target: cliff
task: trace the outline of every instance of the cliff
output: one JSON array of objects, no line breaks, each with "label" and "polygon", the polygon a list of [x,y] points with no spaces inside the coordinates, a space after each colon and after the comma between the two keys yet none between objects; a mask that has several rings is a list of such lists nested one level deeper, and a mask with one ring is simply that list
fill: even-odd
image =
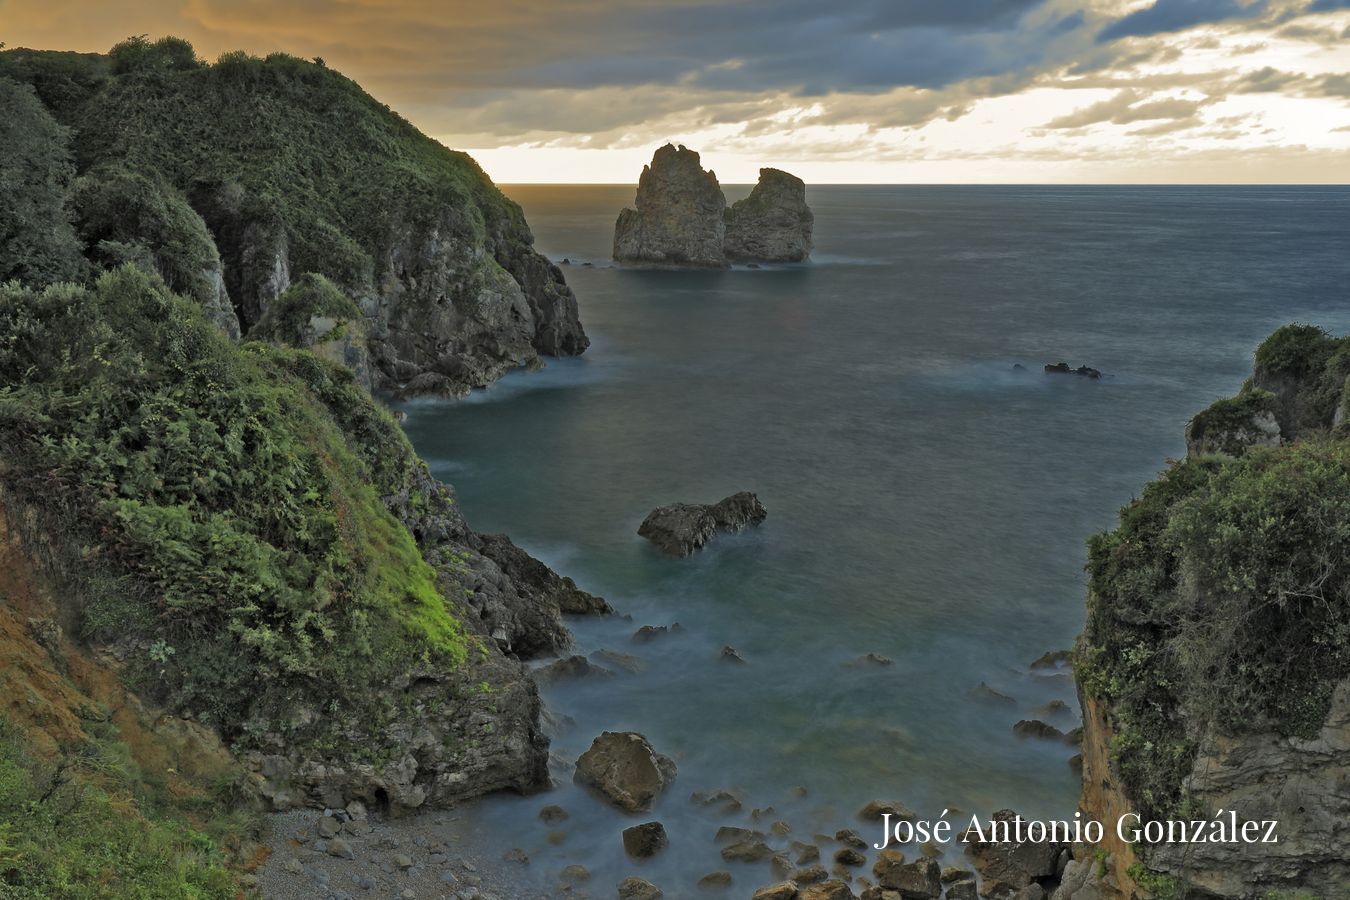
[{"label": "cliff", "polygon": [[94,265],[107,269],[130,260],[159,272],[172,289],[197,297],[229,335],[249,335],[292,281],[309,272],[326,277],[356,304],[365,320],[373,386],[379,390],[458,395],[545,356],[579,355],[588,345],[573,296],[557,268],[533,250],[533,238],[519,207],[501,194],[469,156],[445,149],[332,69],[280,53],[261,59],[234,52],[207,66],[185,42],[170,38],[152,43],[133,38],[104,55],[15,50],[0,52],[0,83],[31,86],[24,114],[39,123],[48,161],[42,162],[49,220],[60,219],[64,184],[75,178],[66,199],[73,218],[41,240],[60,245],[30,248],[42,263],[9,260],[0,276],[52,281],[78,271],[80,248]]},{"label": "cliff", "polygon": [[800,262],[810,257],[814,217],[806,203],[804,182],[779,169],[761,168],[759,181],[748,197],[728,207],[714,172],[702,170],[698,152],[668,144],[658,149],[640,177],[635,207],[622,210],[616,222],[613,255],[619,262],[696,267],[725,267],[730,262]]},{"label": "cliff", "polygon": [[1349,886],[1350,803],[1343,788],[1350,766],[1350,437],[1345,424],[1350,343],[1308,326],[1289,326],[1273,334],[1257,351],[1253,377],[1236,398],[1218,402],[1188,426],[1189,453],[1122,510],[1119,527],[1090,542],[1088,619],[1074,661],[1084,705],[1084,813],[1113,822],[1122,811],[1137,811],[1145,818],[1199,820],[1234,811],[1241,821],[1278,820],[1279,844],[1107,844],[1109,881],[1124,896],[1256,898],[1272,895],[1330,897]]}]

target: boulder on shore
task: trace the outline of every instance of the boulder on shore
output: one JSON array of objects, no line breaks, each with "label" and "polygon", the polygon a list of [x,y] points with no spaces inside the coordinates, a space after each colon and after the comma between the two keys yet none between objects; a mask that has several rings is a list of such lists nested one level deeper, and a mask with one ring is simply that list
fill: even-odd
[{"label": "boulder on shore", "polygon": [[726,208],[724,248],[726,258],[733,261],[800,262],[808,258],[813,247],[814,215],[806,203],[804,182],[799,178],[776,168],[760,168],[758,182],[749,196]]},{"label": "boulder on shore", "polygon": [[743,491],[725,498],[715,504],[693,504],[679,503],[658,507],[649,514],[638,529],[638,534],[648,539],[664,552],[676,556],[685,556],[702,547],[720,531],[735,532],[760,524],[767,517],[767,512],[755,494]]},{"label": "boulder on shore", "polygon": [[595,739],[591,747],[577,760],[573,781],[593,788],[616,806],[628,812],[649,811],[654,800],[675,777],[676,769],[673,761],[655,751],[643,735],[632,732],[605,732]]}]

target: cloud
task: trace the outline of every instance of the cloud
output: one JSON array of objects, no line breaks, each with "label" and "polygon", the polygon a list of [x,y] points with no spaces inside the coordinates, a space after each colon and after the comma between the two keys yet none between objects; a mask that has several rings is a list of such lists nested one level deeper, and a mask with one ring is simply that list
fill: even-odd
[{"label": "cloud", "polygon": [[1237,18],[1253,18],[1265,12],[1268,0],[1155,0],[1153,5],[1129,14],[1102,29],[1096,37],[1100,43],[1127,37],[1149,36],[1180,31],[1200,25]]},{"label": "cloud", "polygon": [[1208,99],[1192,100],[1171,97],[1154,100],[1146,100],[1141,92],[1131,89],[1118,91],[1115,96],[1075,111],[1046,123],[1045,128],[1054,130],[1079,129],[1096,124],[1109,123],[1119,125],[1152,120],[1187,120],[1195,118],[1199,110],[1210,102]]}]

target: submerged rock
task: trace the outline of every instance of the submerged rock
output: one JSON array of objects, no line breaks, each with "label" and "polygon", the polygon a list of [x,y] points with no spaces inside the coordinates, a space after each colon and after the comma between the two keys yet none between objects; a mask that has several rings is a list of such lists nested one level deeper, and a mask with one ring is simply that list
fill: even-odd
[{"label": "submerged rock", "polygon": [[620,882],[617,889],[619,900],[660,900],[665,894],[655,885],[643,879],[631,875]]},{"label": "submerged rock", "polygon": [[656,151],[650,165],[644,167],[637,189],[635,207],[622,210],[616,222],[612,256],[616,261],[719,268],[727,266],[723,249],[725,199],[714,172],[702,170],[699,153],[682,146],[667,144]]},{"label": "submerged rock", "polygon": [[727,208],[724,247],[726,258],[734,261],[801,262],[808,258],[813,247],[814,215],[805,202],[805,183],[799,178],[776,168],[760,168],[758,182],[750,195]]},{"label": "submerged rock", "polygon": [[1048,364],[1044,366],[1044,371],[1049,374],[1070,374],[1095,380],[1100,379],[1102,374],[1099,370],[1083,365],[1076,368],[1072,368],[1066,363],[1062,361],[1056,364]]},{"label": "submerged rock", "polygon": [[593,788],[616,806],[629,812],[649,811],[654,800],[675,777],[676,767],[671,759],[655,752],[645,737],[633,732],[604,732],[577,761],[573,781]]},{"label": "submerged rock", "polygon": [[693,504],[679,503],[658,507],[649,514],[638,529],[638,533],[649,540],[665,553],[676,556],[686,556],[707,544],[719,531],[736,532],[761,523],[767,516],[766,510],[755,494],[743,491],[725,498],[715,504]]},{"label": "submerged rock", "polygon": [[610,670],[592,663],[583,656],[572,655],[534,670],[535,678],[542,683],[551,683],[556,681],[583,678],[606,678],[614,675]]}]

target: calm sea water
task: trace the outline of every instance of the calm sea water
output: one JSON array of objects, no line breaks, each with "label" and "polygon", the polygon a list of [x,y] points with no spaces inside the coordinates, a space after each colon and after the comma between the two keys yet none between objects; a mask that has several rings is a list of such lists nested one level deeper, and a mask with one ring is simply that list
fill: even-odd
[{"label": "calm sea water", "polygon": [[[558,790],[538,798],[491,798],[467,815],[484,845],[525,849],[532,861],[521,873],[548,892],[567,863],[587,865],[597,896],[626,874],[640,874],[680,897],[708,870],[731,868],[740,894],[773,880],[767,866],[724,865],[711,838],[719,824],[747,824],[750,808],[772,806],[799,839],[856,826],[855,810],[872,798],[901,800],[926,817],[959,808],[958,822],[1008,806],[1033,816],[1072,817],[1078,788],[1065,745],[1016,739],[1010,726],[1055,698],[1076,706],[1071,683],[1032,674],[1027,664],[1047,650],[1070,646],[1083,621],[1085,541],[1183,447],[1187,417],[1242,384],[1255,346],[1278,325],[1298,320],[1350,332],[1350,190],[1334,188],[811,187],[818,250],[810,264],[713,272],[640,271],[609,267],[613,220],[633,188],[519,186],[506,191],[523,205],[542,253],[563,259],[594,346],[581,360],[553,361],[545,372],[515,375],[461,403],[412,404],[407,430],[437,475],[455,484],[468,519],[480,530],[503,532],[633,618],[572,622],[581,653],[607,647],[644,658],[645,673],[546,688],[547,704],[572,721],[553,742],[558,757],[573,761],[601,730],[637,730],[677,761],[680,776],[650,816],[626,817],[572,787],[565,767]],[[764,526],[681,561],[662,558],[634,532],[651,507],[674,501],[714,501],[737,490],[755,490],[770,511]],[[620,829],[652,818],[666,823],[671,848],[641,866],[623,858]],[[743,793],[746,813],[721,817],[690,805],[689,792],[724,787]],[[569,809],[565,842],[554,846],[535,814],[547,802]],[[1102,382],[1042,375],[1042,365],[1062,360],[1103,370]],[[684,632],[650,644],[631,643],[637,626],[678,622]],[[992,708],[969,697],[982,681],[1017,700]],[[869,651],[894,659],[888,668],[849,666]],[[727,643],[749,662],[741,667],[718,660]]]}]

